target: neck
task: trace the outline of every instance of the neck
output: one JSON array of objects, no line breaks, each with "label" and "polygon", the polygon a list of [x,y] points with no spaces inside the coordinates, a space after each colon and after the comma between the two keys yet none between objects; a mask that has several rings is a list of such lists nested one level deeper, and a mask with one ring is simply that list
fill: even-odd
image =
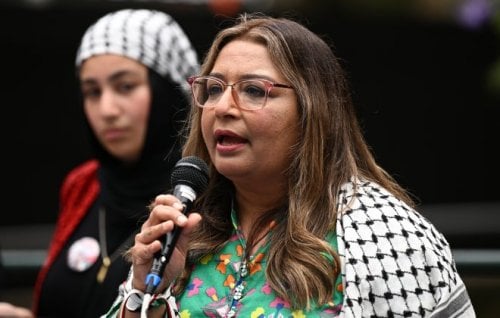
[{"label": "neck", "polygon": [[244,192],[236,190],[236,196],[235,196],[238,208],[238,219],[244,236],[247,237],[256,221],[266,213],[283,205],[284,201],[284,195],[277,195],[278,192],[266,192],[265,194],[251,191]]},{"label": "neck", "polygon": [[144,164],[131,167],[102,164],[99,173],[99,179],[101,186],[101,196],[102,204],[115,215],[120,216],[123,220],[141,216],[156,195],[170,190],[170,178],[171,170],[175,162],[174,160],[166,161],[161,156],[150,160]]}]

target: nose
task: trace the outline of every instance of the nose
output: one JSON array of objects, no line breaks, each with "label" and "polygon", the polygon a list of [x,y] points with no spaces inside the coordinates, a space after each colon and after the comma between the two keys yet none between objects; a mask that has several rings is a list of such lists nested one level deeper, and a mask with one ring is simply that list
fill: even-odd
[{"label": "nose", "polygon": [[106,117],[110,117],[115,116],[120,112],[119,102],[115,93],[110,89],[104,89],[102,92],[99,104],[99,108],[102,115]]},{"label": "nose", "polygon": [[224,91],[215,105],[215,109],[216,115],[225,115],[228,113],[233,112],[238,108],[237,105],[237,95],[232,85],[227,84]]}]

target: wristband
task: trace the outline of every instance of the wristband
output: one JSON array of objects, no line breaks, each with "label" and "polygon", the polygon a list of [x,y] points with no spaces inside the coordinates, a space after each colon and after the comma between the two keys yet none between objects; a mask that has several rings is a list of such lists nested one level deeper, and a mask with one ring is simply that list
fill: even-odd
[{"label": "wristband", "polygon": [[143,301],[143,295],[140,291],[136,290],[132,290],[128,297],[125,301],[126,301],[126,309],[132,312],[140,312]]}]

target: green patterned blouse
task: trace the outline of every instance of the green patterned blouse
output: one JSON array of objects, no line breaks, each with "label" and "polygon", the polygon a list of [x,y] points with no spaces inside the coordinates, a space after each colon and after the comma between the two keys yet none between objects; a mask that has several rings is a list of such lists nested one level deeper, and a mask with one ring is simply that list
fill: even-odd
[{"label": "green patterned blouse", "polygon": [[[180,318],[197,317],[243,317],[262,318],[267,317],[271,318],[286,317],[330,317],[335,316],[340,312],[343,298],[342,279],[339,274],[335,284],[335,291],[330,303],[322,306],[314,306],[310,311],[298,310],[291,310],[289,303],[276,295],[267,283],[265,276],[265,269],[267,265],[268,244],[264,242],[255,253],[248,258],[248,262],[243,261],[246,242],[241,233],[234,209],[231,214],[234,229],[232,237],[220,252],[216,255],[208,255],[195,264],[189,283],[183,294],[177,298]],[[329,244],[338,252],[337,242],[335,233],[331,233],[328,238]]]}]

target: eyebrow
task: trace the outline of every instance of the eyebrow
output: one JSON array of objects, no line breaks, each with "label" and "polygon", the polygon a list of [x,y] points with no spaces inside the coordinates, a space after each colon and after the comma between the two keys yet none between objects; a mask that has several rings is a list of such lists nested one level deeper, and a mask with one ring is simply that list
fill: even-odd
[{"label": "eyebrow", "polygon": [[[254,79],[263,79],[268,80],[272,82],[274,82],[278,81],[268,76],[260,74],[254,74],[250,73],[248,74],[244,74],[239,77],[237,81],[243,80]],[[212,76],[222,80],[225,81],[225,77],[223,74],[219,73],[210,73],[209,76]]]},{"label": "eyebrow", "polygon": [[[138,72],[131,70],[120,70],[112,74],[105,80],[108,82],[114,82],[125,76],[139,76]],[[82,84],[93,84],[93,83],[97,82],[93,77],[82,80]]]}]

